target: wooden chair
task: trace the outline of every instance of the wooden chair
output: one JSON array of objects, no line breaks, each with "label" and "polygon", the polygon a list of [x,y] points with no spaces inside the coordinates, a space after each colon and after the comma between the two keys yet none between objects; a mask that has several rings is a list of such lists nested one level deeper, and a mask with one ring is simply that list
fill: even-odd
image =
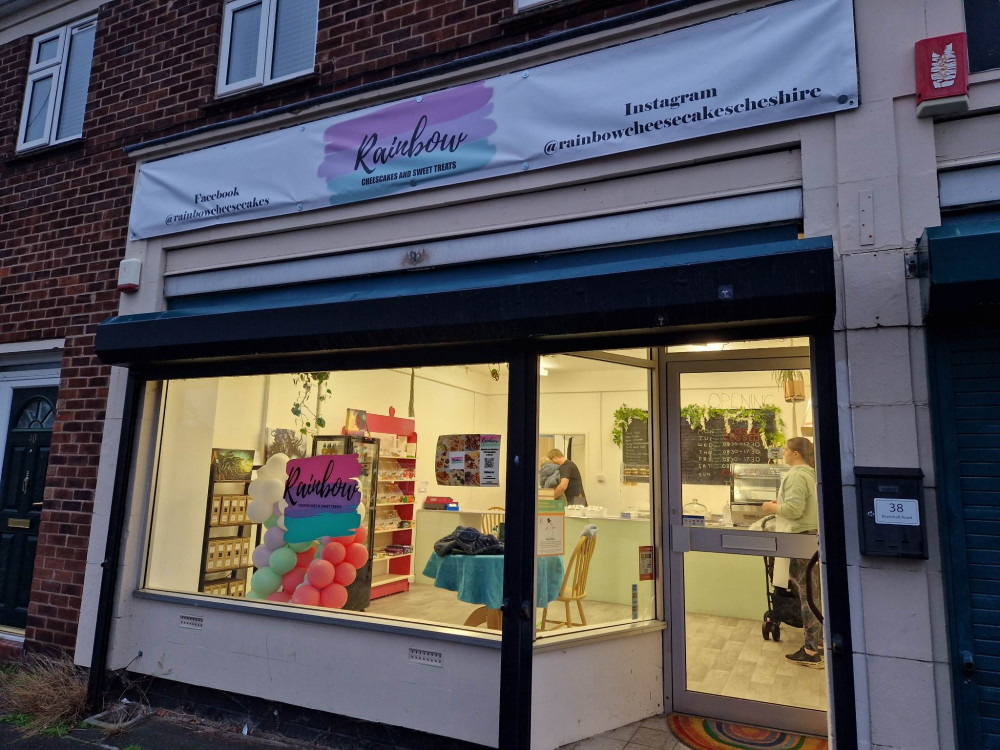
[{"label": "wooden chair", "polygon": [[489,511],[483,514],[481,524],[481,530],[483,534],[490,534],[494,536],[498,535],[499,524],[505,522],[505,508],[498,506],[489,507]]},{"label": "wooden chair", "polygon": [[559,595],[555,601],[563,602],[565,609],[565,621],[547,620],[547,606],[543,609],[541,626],[541,630],[546,630],[547,623],[554,625],[553,630],[564,625],[568,628],[576,626],[571,620],[570,603],[576,601],[581,621],[580,625],[587,625],[582,600],[587,597],[586,588],[591,560],[596,546],[596,534],[589,535],[583,534],[579,539],[568,564],[560,590]]}]

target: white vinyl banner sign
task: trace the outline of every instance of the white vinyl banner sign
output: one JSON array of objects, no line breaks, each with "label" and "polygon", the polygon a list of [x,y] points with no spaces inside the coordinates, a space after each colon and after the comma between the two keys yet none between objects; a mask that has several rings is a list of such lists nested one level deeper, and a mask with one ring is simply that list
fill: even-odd
[{"label": "white vinyl banner sign", "polygon": [[513,73],[268,133],[140,165],[130,222],[130,239],[140,239],[219,224],[306,211],[420,189],[509,174],[740,129],[854,108],[859,104],[852,0],[792,0],[779,4]]}]

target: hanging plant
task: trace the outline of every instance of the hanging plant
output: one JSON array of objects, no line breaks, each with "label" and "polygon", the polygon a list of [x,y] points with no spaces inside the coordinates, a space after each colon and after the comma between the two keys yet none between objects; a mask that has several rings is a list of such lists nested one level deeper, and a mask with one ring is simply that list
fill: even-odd
[{"label": "hanging plant", "polygon": [[613,413],[613,421],[612,440],[617,447],[621,447],[623,442],[623,435],[633,420],[648,421],[648,413],[644,410],[636,408],[632,408],[623,404]]},{"label": "hanging plant", "polygon": [[[297,386],[299,390],[290,411],[296,419],[298,430],[301,435],[316,434],[322,429],[326,427],[326,420],[321,416],[323,402],[333,394],[329,386],[330,372],[301,372],[293,376],[293,384]],[[314,406],[312,401],[314,396]]]},{"label": "hanging plant", "polygon": [[774,447],[784,445],[785,441],[784,430],[785,424],[781,416],[781,408],[773,404],[756,408],[723,409],[706,407],[691,403],[680,410],[681,417],[687,421],[692,430],[703,430],[710,422],[722,420],[726,431],[731,431],[734,423],[745,422],[748,429],[757,428],[760,432],[765,447]]}]

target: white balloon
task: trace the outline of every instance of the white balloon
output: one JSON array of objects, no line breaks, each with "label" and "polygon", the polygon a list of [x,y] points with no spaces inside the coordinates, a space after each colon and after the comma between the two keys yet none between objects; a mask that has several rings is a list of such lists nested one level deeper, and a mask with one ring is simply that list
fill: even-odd
[{"label": "white balloon", "polygon": [[256,547],[252,555],[252,561],[255,567],[259,569],[267,567],[270,561],[271,551],[266,545],[262,544],[260,546]]},{"label": "white balloon", "polygon": [[277,475],[276,478],[284,479],[286,475],[286,466],[289,460],[289,456],[279,453],[271,456],[265,464],[265,468],[269,475]]},{"label": "white balloon", "polygon": [[246,509],[247,517],[254,523],[262,523],[272,516],[272,509],[273,505],[259,499],[250,502]]},{"label": "white balloon", "polygon": [[247,493],[254,501],[263,500],[263,493],[265,489],[265,480],[259,477],[250,482],[248,486]]},{"label": "white balloon", "polygon": [[256,480],[260,483],[259,496],[253,496],[255,500],[260,500],[269,507],[275,502],[281,498],[284,493],[284,483],[279,480],[270,478],[262,480]]},{"label": "white balloon", "polygon": [[264,544],[268,549],[272,551],[285,545],[284,536],[284,530],[277,525],[266,531],[263,538]]}]

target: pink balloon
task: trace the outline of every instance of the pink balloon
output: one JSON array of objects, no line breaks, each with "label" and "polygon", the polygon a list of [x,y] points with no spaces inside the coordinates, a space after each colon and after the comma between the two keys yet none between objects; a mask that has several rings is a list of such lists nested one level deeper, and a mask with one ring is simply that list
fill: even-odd
[{"label": "pink balloon", "polygon": [[307,569],[304,567],[296,567],[282,577],[282,587],[283,591],[289,593],[294,592],[297,587],[303,582]]},{"label": "pink balloon", "polygon": [[338,542],[346,547],[354,542],[355,538],[355,534],[351,534],[351,535],[339,537],[336,537],[331,541]]},{"label": "pink balloon", "polygon": [[320,604],[320,590],[310,585],[300,585],[291,596],[291,603],[315,606]]},{"label": "pink balloon", "polygon": [[321,553],[322,558],[334,565],[343,562],[346,556],[346,549],[344,545],[336,541],[332,541],[324,546]]},{"label": "pink balloon", "polygon": [[307,579],[309,584],[318,589],[322,589],[326,587],[335,580],[335,576],[337,569],[329,562],[323,559],[314,560],[308,567]]},{"label": "pink balloon", "polygon": [[356,568],[362,567],[367,561],[369,556],[367,548],[363,544],[354,543],[347,548],[345,557],[346,561]]},{"label": "pink balloon", "polygon": [[338,584],[345,586],[352,584],[355,580],[357,575],[357,569],[349,562],[344,562],[336,566],[335,571],[335,576],[333,580]]},{"label": "pink balloon", "polygon": [[357,530],[354,537],[353,542],[355,543],[362,544],[366,541],[367,537],[367,528],[362,524]]},{"label": "pink balloon", "polygon": [[290,601],[291,595],[287,593],[283,592],[276,592],[266,596],[267,600],[277,602],[286,603]]},{"label": "pink balloon", "polygon": [[348,594],[345,587],[337,583],[333,583],[323,589],[320,595],[320,600],[323,607],[339,609],[343,607],[347,602]]},{"label": "pink balloon", "polygon": [[316,547],[314,546],[300,553],[296,553],[298,558],[297,567],[303,567],[308,568],[311,562],[315,559]]}]

